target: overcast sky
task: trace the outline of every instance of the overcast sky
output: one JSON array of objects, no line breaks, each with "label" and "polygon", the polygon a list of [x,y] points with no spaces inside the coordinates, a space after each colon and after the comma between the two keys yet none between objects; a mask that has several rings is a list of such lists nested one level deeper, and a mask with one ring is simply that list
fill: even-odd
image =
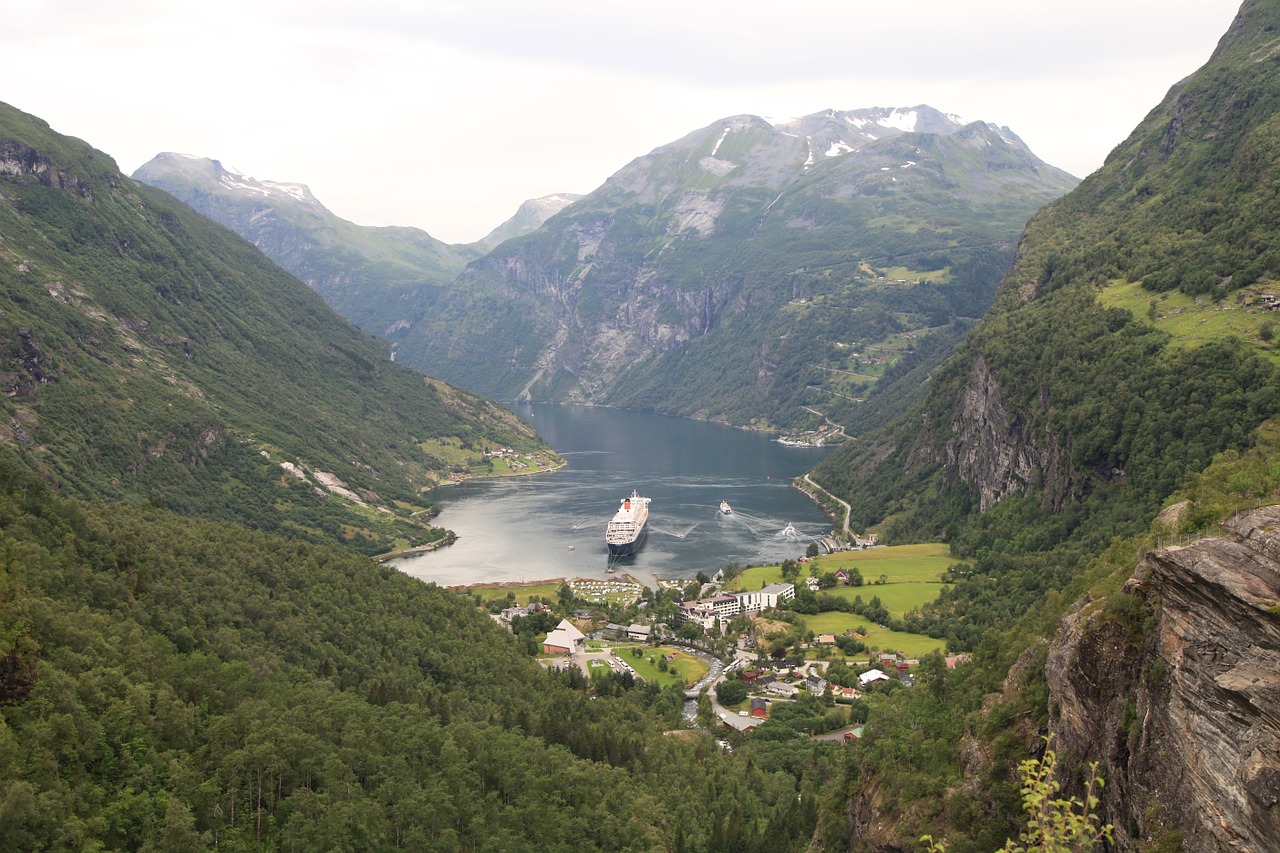
[{"label": "overcast sky", "polygon": [[0,98],[113,156],[127,174],[163,150],[212,157],[259,179],[305,183],[337,215],[365,225],[415,225],[448,242],[473,242],[511,215],[522,200],[557,192],[588,193],[633,158],[728,115],[798,116],[828,109],[930,105],[949,113],[1009,126],[1044,160],[1082,177],[1092,171],[1176,82],[1203,65],[1236,13],[1240,0],[1076,0],[1058,3],[994,0],[810,0],[802,5],[750,0],[623,3],[606,0],[358,0],[221,0],[216,4],[158,0],[0,0]]}]

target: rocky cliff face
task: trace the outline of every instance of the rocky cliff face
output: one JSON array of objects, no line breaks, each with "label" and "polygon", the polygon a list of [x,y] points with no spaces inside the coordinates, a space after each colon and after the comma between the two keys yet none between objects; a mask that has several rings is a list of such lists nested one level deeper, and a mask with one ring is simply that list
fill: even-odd
[{"label": "rocky cliff face", "polygon": [[1066,620],[1049,654],[1047,670],[1054,716],[1052,726],[1064,756],[1102,762],[1106,819],[1115,825],[1118,848],[1131,851],[1155,839],[1183,837],[1187,852],[1280,850],[1280,505],[1242,513],[1223,525],[1223,536],[1149,553],[1122,592],[1108,601],[1087,604]]},{"label": "rocky cliff face", "polygon": [[827,409],[865,393],[852,354],[982,313],[990,302],[1027,216],[1075,184],[1075,179],[1038,160],[1012,132],[980,122],[965,123],[923,106],[905,110],[829,111],[778,125],[754,116],[730,116],[632,161],[596,190],[525,236],[508,240],[464,272],[427,317],[398,344],[402,360],[469,389],[500,398],[604,403],[772,427],[816,416],[803,407]]}]

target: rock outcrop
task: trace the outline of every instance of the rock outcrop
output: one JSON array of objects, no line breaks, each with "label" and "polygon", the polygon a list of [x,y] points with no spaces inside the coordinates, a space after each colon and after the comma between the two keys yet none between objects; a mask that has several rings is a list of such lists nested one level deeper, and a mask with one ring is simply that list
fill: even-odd
[{"label": "rock outcrop", "polygon": [[1241,513],[1223,525],[1223,536],[1148,553],[1122,592],[1104,601],[1088,603],[1067,618],[1050,652],[1047,668],[1055,737],[1066,758],[1102,762],[1105,819],[1115,825],[1118,849],[1132,850],[1160,838],[1181,837],[1186,851],[1280,851],[1280,505]]}]

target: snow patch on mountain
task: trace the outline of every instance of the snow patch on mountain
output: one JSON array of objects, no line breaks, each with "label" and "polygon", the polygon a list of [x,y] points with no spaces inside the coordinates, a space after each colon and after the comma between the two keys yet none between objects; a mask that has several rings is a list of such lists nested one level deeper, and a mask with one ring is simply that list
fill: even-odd
[{"label": "snow patch on mountain", "polygon": [[715,157],[721,145],[730,132],[732,126],[726,125],[723,129],[722,133],[716,142],[710,154],[711,159]]},{"label": "snow patch on mountain", "polygon": [[835,157],[844,154],[854,152],[856,149],[843,141],[837,141],[831,145],[825,153],[825,157]]},{"label": "snow patch on mountain", "polygon": [[914,132],[920,116],[916,110],[905,110],[894,109],[889,115],[878,120],[877,124],[883,127],[896,129],[906,132]]}]

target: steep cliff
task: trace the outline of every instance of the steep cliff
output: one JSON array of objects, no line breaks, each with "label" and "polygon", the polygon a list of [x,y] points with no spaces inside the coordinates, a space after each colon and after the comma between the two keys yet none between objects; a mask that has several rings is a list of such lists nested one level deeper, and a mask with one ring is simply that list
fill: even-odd
[{"label": "steep cliff", "polygon": [[1187,852],[1280,850],[1280,505],[1241,513],[1223,525],[1223,535],[1148,553],[1122,592],[1103,602],[1087,604],[1067,618],[1051,649],[1046,670],[1051,691],[1052,729],[1064,754],[1083,761],[1102,761],[1106,818],[1115,825],[1118,848],[1131,851],[1155,838],[1182,834]]}]

